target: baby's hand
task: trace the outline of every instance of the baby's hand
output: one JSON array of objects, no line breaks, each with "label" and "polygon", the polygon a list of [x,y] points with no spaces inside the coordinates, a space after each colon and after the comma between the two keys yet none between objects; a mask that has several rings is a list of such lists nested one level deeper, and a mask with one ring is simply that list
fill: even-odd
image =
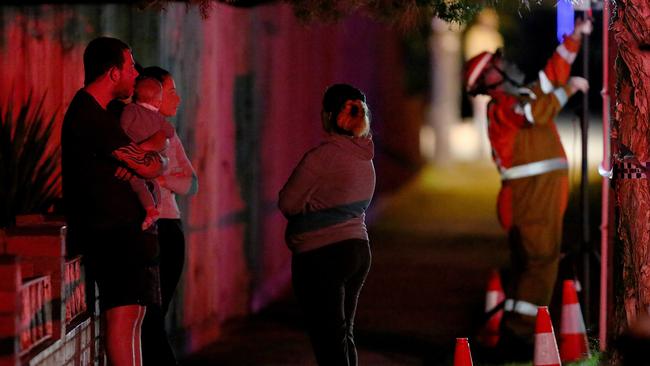
[{"label": "baby's hand", "polygon": [[124,181],[128,181],[133,177],[133,173],[124,167],[118,166],[114,175],[120,180]]}]

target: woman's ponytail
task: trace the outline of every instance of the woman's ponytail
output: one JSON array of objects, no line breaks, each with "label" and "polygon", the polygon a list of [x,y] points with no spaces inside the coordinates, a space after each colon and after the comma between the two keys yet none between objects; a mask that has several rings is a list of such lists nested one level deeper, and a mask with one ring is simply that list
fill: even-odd
[{"label": "woman's ponytail", "polygon": [[323,98],[323,111],[325,114],[323,128],[328,132],[357,137],[364,137],[369,134],[370,126],[370,112],[366,103],[366,97],[360,90],[348,84],[334,84],[327,89]]},{"label": "woman's ponytail", "polygon": [[346,131],[350,132],[355,137],[362,137],[367,135],[369,131],[369,118],[367,105],[361,100],[347,100],[343,108],[339,113],[337,117],[337,126]]}]

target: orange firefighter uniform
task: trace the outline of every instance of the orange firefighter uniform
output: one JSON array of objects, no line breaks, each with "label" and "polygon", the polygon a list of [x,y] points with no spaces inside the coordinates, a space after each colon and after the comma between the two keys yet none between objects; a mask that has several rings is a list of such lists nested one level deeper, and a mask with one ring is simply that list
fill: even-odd
[{"label": "orange firefighter uniform", "polygon": [[499,193],[497,205],[499,220],[504,229],[508,231],[511,252],[512,278],[508,289],[502,328],[518,337],[530,339],[534,332],[535,318],[538,305],[549,305],[557,275],[562,234],[562,223],[568,197],[567,161],[554,120],[571,93],[567,85],[571,66],[579,49],[579,42],[567,36],[564,42],[558,46],[535,82],[527,88],[522,88],[522,95],[513,95],[503,91],[495,91],[488,107],[488,133],[493,153],[493,158],[501,175],[502,187]]}]

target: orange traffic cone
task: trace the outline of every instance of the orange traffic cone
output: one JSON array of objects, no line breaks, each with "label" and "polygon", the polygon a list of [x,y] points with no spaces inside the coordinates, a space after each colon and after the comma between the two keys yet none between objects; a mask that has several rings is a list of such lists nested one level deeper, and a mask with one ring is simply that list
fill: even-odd
[{"label": "orange traffic cone", "polygon": [[571,362],[590,357],[585,326],[577,296],[576,289],[572,280],[565,280],[563,283],[563,298],[560,338],[560,355],[563,362]]},{"label": "orange traffic cone", "polygon": [[469,347],[469,343],[467,338],[456,338],[456,343],[454,359],[454,366],[473,366],[470,349]]},{"label": "orange traffic cone", "polygon": [[535,340],[533,366],[560,366],[561,364],[559,353],[548,309],[546,306],[539,306],[536,321]]},{"label": "orange traffic cone", "polygon": [[[497,270],[493,270],[490,275],[487,286],[485,305],[485,312],[489,313],[501,303],[505,300],[505,296],[502,285],[499,273]],[[495,347],[499,339],[499,331],[501,320],[503,316],[503,308],[490,316],[484,326],[479,333],[478,340],[484,346],[490,348]]]}]

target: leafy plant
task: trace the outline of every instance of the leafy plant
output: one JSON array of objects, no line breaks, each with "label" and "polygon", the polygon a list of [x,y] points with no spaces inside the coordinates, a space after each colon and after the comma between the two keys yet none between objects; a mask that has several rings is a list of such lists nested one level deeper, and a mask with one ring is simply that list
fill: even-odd
[{"label": "leafy plant", "polygon": [[44,107],[45,95],[35,102],[31,94],[25,101],[20,102],[10,101],[0,107],[0,227],[10,226],[14,221],[16,215],[30,213],[44,213],[53,203],[59,194],[60,186],[60,171],[59,167],[60,145],[52,146],[49,141],[54,132],[56,112],[49,116],[45,116]]},{"label": "leafy plant", "polygon": [[[398,1],[390,0],[281,0],[292,6],[297,17],[302,20],[307,21],[317,19],[327,21],[336,21],[353,11],[358,10],[385,20],[401,24],[402,26],[410,28],[423,22],[428,23],[434,16],[446,21],[458,23],[466,23],[480,10],[482,1],[474,0],[402,0]],[[194,5],[198,6],[203,16],[209,17],[214,1],[237,7],[251,7],[266,3],[277,2],[273,0],[184,0],[189,5]],[[137,3],[143,8],[163,8],[172,0],[141,0]],[[530,0],[523,0],[526,4]]]}]

